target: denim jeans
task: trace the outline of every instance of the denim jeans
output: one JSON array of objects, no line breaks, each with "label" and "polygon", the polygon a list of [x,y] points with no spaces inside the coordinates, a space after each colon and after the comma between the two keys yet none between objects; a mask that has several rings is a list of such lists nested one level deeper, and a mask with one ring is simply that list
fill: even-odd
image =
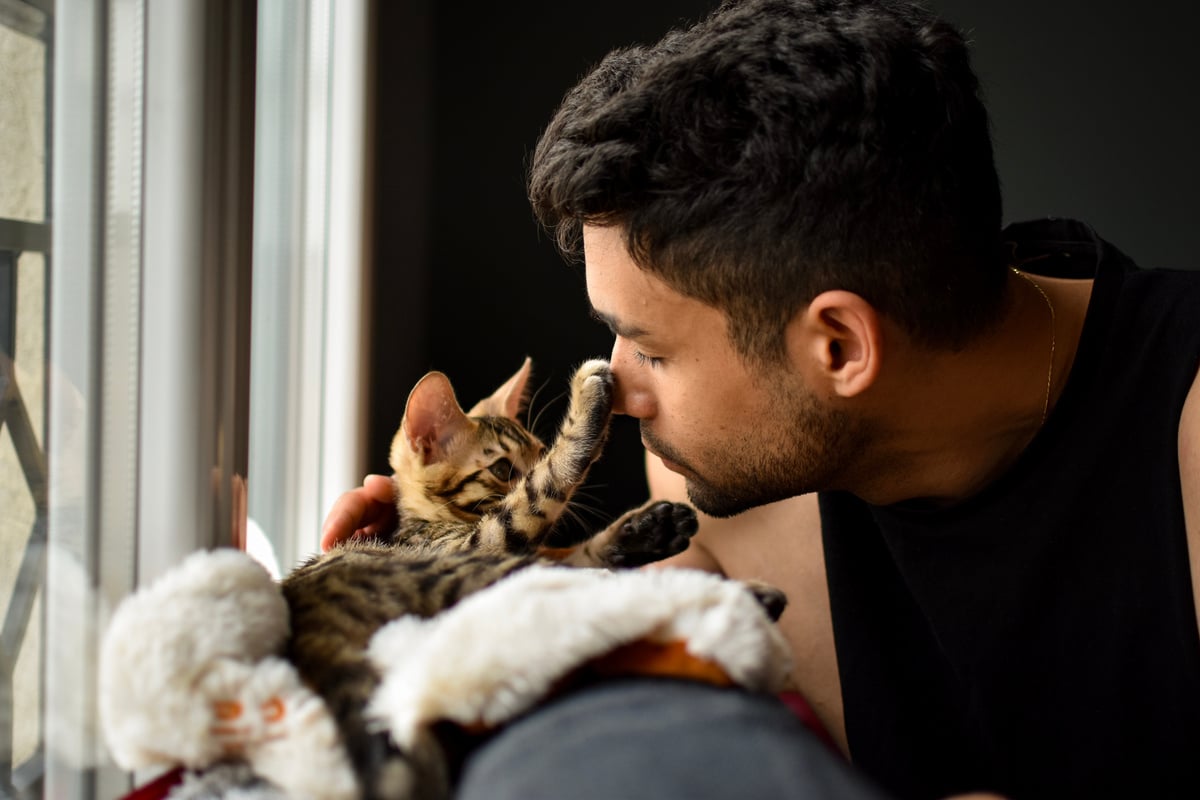
[{"label": "denim jeans", "polygon": [[789,800],[793,798],[881,799],[885,797],[771,697],[683,681],[640,679],[603,683],[566,695],[511,724],[466,761],[456,798],[460,800],[704,800],[728,797],[740,800]]}]

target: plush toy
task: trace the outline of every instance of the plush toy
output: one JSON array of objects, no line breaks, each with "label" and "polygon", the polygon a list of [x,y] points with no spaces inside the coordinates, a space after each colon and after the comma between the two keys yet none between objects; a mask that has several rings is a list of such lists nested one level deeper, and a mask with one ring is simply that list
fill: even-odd
[{"label": "plush toy", "polygon": [[[587,676],[626,674],[662,675],[766,691],[782,689],[789,670],[788,647],[758,602],[741,584],[692,570],[608,571],[533,566],[472,595],[432,619],[401,618],[379,630],[368,649],[382,679],[368,712],[402,749],[435,723],[450,722],[469,730],[492,729]],[[102,644],[100,675],[102,724],[114,760],[126,770],[183,766],[195,772],[170,797],[342,800],[358,797],[358,786],[333,719],[321,699],[304,687],[292,666],[281,657],[289,630],[287,608],[278,587],[262,567],[239,551],[223,550],[194,554],[161,579],[124,600],[114,616]]]},{"label": "plush toy", "polygon": [[115,612],[102,643],[100,666],[100,714],[106,740],[116,763],[127,770],[179,766],[195,770],[230,761],[240,761],[291,797],[318,800],[349,800],[357,795],[357,783],[339,740],[336,724],[321,699],[302,685],[294,668],[280,657],[289,632],[287,606],[277,586],[263,567],[241,552],[229,549],[195,553],[154,583],[126,599]]}]

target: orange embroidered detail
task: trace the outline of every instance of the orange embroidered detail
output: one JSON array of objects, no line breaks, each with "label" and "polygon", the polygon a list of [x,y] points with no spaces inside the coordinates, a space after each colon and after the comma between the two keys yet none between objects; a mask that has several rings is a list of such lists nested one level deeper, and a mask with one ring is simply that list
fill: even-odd
[{"label": "orange embroidered detail", "polygon": [[718,665],[689,653],[686,641],[657,642],[640,640],[617,648],[589,663],[586,667],[597,675],[606,677],[632,675],[662,676],[694,680],[720,686],[731,686],[733,682],[727,673]]},{"label": "orange embroidered detail", "polygon": [[286,714],[286,706],[282,699],[278,697],[272,697],[261,706],[262,718],[269,723],[273,723],[281,721]]},{"label": "orange embroidered detail", "polygon": [[227,737],[244,735],[245,731],[240,728],[232,726],[222,726],[219,725],[210,727],[210,734],[220,737],[223,736]]},{"label": "orange embroidered detail", "polygon": [[239,701],[233,700],[220,700],[213,703],[213,710],[214,714],[218,720],[226,721],[238,719],[242,715],[243,709],[242,705]]},{"label": "orange embroidered detail", "polygon": [[[721,687],[734,686],[735,682],[720,665],[690,653],[684,640],[662,642],[639,640],[622,646],[591,660],[559,681],[547,694],[552,696],[605,679],[630,676],[652,676],[676,678],[706,683]],[[470,735],[483,734],[495,729],[493,725],[477,720],[469,723],[456,723],[458,728]]]}]

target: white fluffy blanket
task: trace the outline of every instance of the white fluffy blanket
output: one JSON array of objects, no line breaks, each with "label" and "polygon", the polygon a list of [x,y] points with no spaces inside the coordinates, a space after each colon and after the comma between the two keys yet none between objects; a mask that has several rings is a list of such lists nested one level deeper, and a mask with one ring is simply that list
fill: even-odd
[{"label": "white fluffy blanket", "polygon": [[368,712],[402,747],[412,742],[419,728],[444,719],[468,727],[491,727],[525,711],[547,695],[562,678],[591,661],[631,642],[680,643],[691,658],[716,666],[733,683],[753,690],[776,691],[782,688],[790,667],[789,651],[780,633],[751,594],[737,583],[698,571],[673,569],[616,572],[536,566],[517,573],[432,619],[401,618],[378,631],[368,652],[384,677]]},{"label": "white fluffy blanket", "polygon": [[[493,727],[535,706],[583,666],[635,673],[680,675],[767,691],[780,690],[790,669],[788,647],[757,601],[740,584],[693,570],[609,571],[531,566],[472,596],[432,619],[402,618],[382,628],[373,639],[368,652],[383,676],[368,713],[401,747],[412,746],[425,726],[444,720],[470,728]],[[194,554],[159,580],[126,599],[114,616],[101,648],[100,703],[107,743],[117,763],[128,769],[181,766],[200,771],[231,760],[249,765],[249,772],[215,772],[180,789],[180,797],[212,795],[213,785],[240,784],[250,795],[217,791],[225,797],[269,797],[272,785],[287,797],[315,800],[351,800],[358,795],[357,783],[326,705],[302,684],[293,666],[280,657],[288,632],[287,608],[275,581],[243,552],[224,550]]]}]

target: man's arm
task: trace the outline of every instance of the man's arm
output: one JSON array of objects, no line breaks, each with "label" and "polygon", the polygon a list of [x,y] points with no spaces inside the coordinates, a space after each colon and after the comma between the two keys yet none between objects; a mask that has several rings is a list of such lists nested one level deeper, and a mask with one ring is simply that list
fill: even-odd
[{"label": "man's arm", "polygon": [[[792,648],[795,665],[791,678],[844,753],[848,752],[831,618],[817,498],[814,493],[755,508],[725,520],[698,514],[700,526],[687,551],[655,565],[701,568],[737,579],[761,579],[785,591],[790,602],[778,624]],[[651,498],[687,501],[684,478],[666,469],[659,458],[648,454],[646,466]]]},{"label": "man's arm", "polygon": [[[684,481],[680,476],[667,470],[659,458],[646,453],[646,474],[652,500],[664,500],[676,502],[688,502]],[[725,574],[720,564],[700,539],[699,531],[691,540],[687,549],[671,557],[646,565],[646,568],[675,567],[696,569],[721,575]],[[713,520],[697,511],[701,532],[712,527]]]},{"label": "man's arm", "polygon": [[1184,405],[1180,421],[1178,444],[1183,507],[1197,620],[1200,626],[1200,374],[1194,381]]}]

